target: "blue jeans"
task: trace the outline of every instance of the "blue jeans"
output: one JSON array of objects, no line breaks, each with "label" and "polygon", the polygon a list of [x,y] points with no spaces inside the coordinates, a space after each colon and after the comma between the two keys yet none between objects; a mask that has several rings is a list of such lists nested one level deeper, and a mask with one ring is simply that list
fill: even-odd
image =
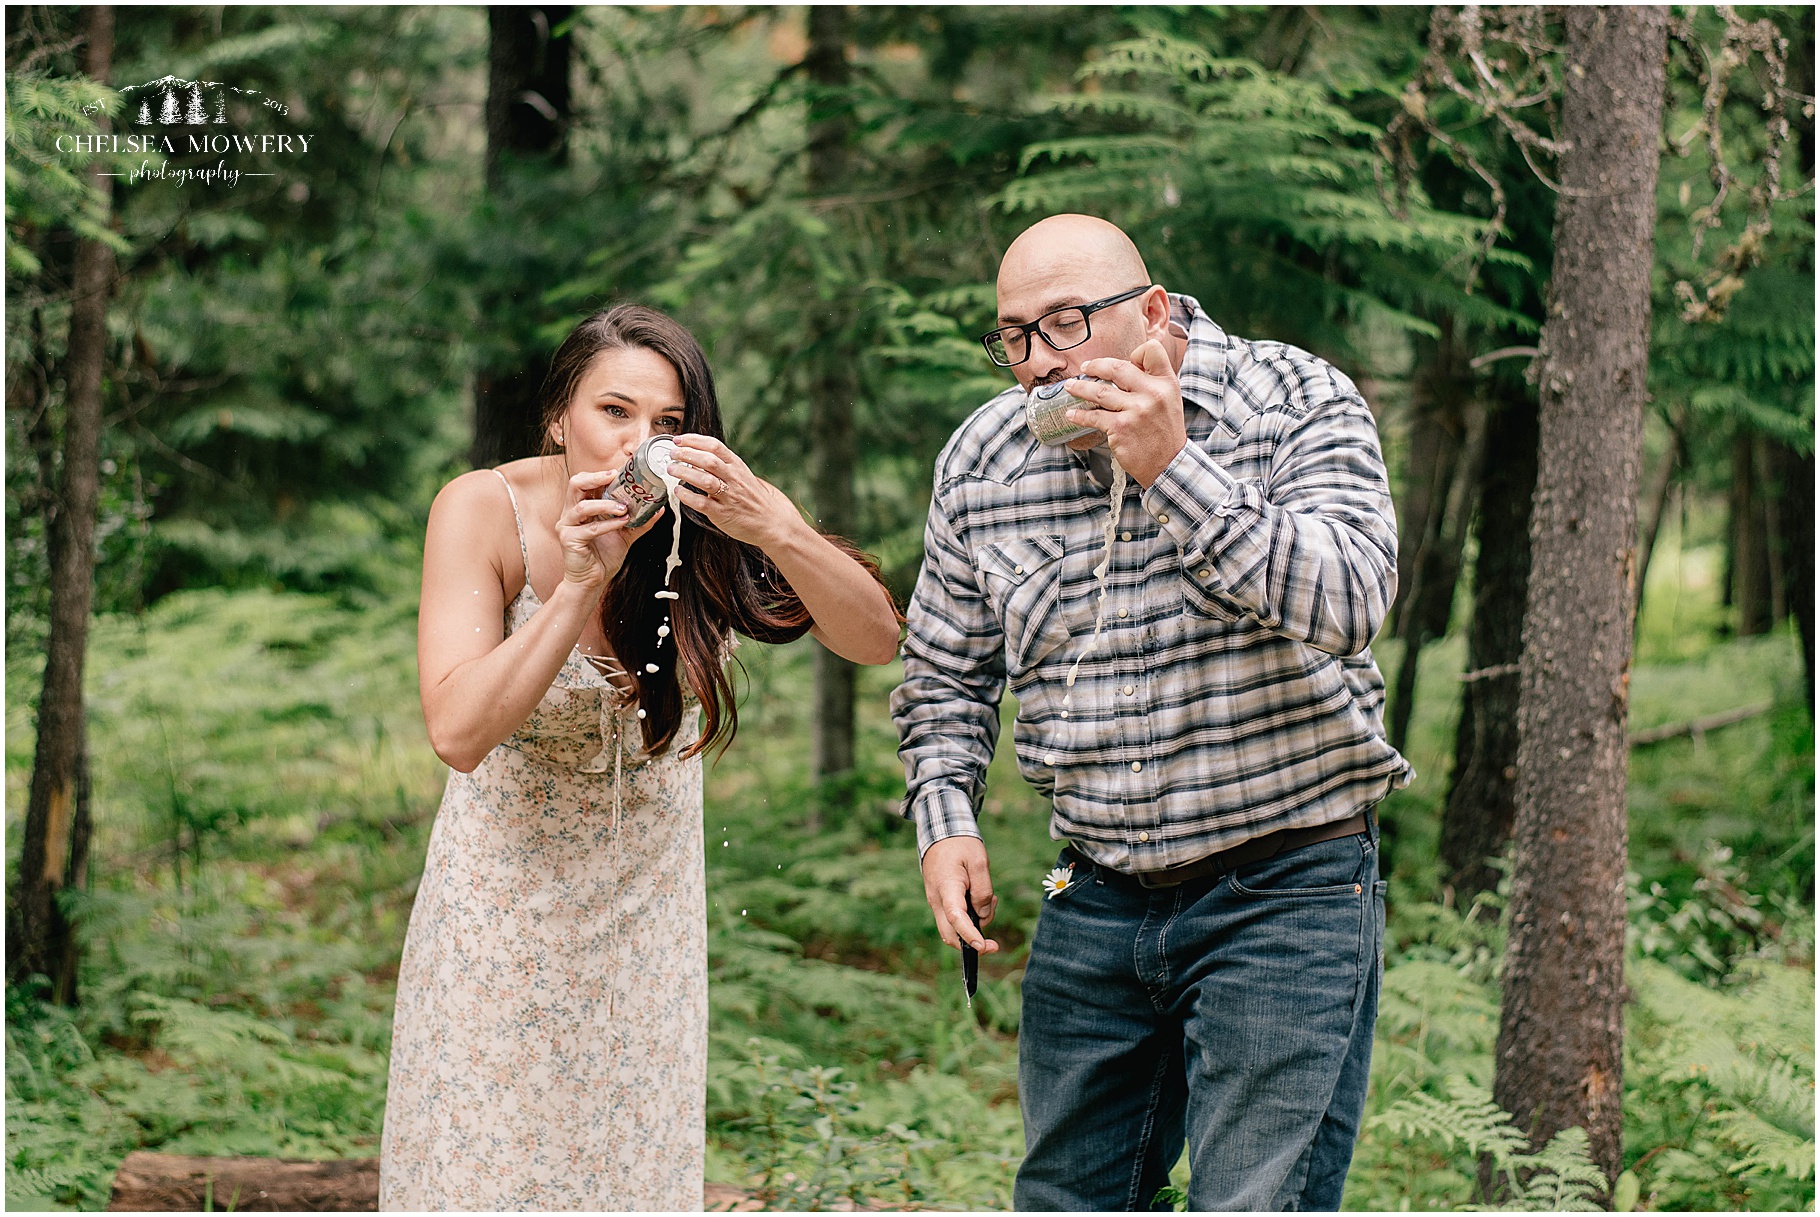
[{"label": "blue jeans", "polygon": [[1023,981],[1018,1075],[1027,1151],[1014,1183],[1016,1210],[1166,1210],[1155,1199],[1187,1140],[1190,1167],[1189,1210],[1337,1210],[1364,1107],[1381,969],[1384,884],[1377,880],[1375,818],[1371,831],[1303,847],[1223,875],[1150,890],[1065,848],[1057,865],[1073,865],[1073,882],[1043,904]]}]

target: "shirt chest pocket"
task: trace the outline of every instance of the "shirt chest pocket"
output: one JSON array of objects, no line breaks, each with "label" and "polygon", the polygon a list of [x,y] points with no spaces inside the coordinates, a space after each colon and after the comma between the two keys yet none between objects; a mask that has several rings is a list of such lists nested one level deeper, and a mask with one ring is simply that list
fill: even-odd
[{"label": "shirt chest pocket", "polygon": [[1070,637],[1070,626],[1062,608],[1064,543],[1061,535],[1049,534],[994,543],[976,551],[975,560],[982,577],[982,587],[1005,637],[1007,674],[1013,681],[1029,671]]}]

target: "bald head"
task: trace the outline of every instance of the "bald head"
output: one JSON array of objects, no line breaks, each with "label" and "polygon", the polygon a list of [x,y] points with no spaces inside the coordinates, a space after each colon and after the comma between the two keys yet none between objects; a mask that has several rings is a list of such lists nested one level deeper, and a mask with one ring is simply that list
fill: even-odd
[{"label": "bald head", "polygon": [[1013,241],[1002,260],[998,278],[999,295],[1002,302],[1009,287],[1015,294],[1033,280],[1044,280],[1058,274],[1099,285],[1092,289],[1104,294],[1147,284],[1150,280],[1143,258],[1130,238],[1118,226],[1097,217],[1078,214],[1064,214],[1049,217],[1029,227]]},{"label": "bald head", "polygon": [[[1028,325],[1070,306],[1097,304],[1152,284],[1136,244],[1114,224],[1091,215],[1065,214],[1045,218],[1020,234],[1005,253],[996,282],[999,326]],[[1125,358],[1147,339],[1167,337],[1170,307],[1165,291],[1152,285],[1152,290],[1119,303],[1096,308],[1085,321],[1074,313],[1076,332],[1066,333],[1045,327],[1043,337],[1026,340],[1019,334],[1013,374],[1024,388],[1077,375],[1082,364],[1095,357]]]}]

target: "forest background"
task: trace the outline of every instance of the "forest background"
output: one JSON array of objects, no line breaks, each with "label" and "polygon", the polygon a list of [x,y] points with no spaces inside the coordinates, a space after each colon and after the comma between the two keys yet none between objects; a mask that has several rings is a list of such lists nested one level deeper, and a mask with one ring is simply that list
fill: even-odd
[{"label": "forest background", "polygon": [[[957,423],[1005,383],[970,337],[991,325],[993,271],[1008,239],[1043,213],[1088,209],[1128,228],[1162,284],[1194,295],[1229,332],[1298,343],[1343,367],[1377,410],[1399,509],[1399,602],[1374,649],[1392,686],[1389,723],[1420,777],[1382,806],[1391,915],[1373,1087],[1347,1207],[1444,1209],[1484,1200],[1477,1158],[1490,1152],[1513,1207],[1812,1209],[1813,1202],[1813,9],[1674,9],[1663,123],[1637,551],[1643,576],[1632,692],[1623,1172],[1602,1192],[1571,1134],[1532,1148],[1491,1102],[1516,751],[1516,680],[1537,444],[1533,356],[1551,268],[1561,37],[1545,10],[1314,8],[120,8],[109,82],[228,81],[226,128],[309,133],[307,155],[243,155],[238,185],[117,178],[106,196],[59,134],[207,129],[200,89],[112,93],[84,79],[92,14],[70,7],[7,8],[7,1205],[99,1208],[127,1151],[352,1158],[377,1152],[396,962],[444,772],[425,742],[414,689],[416,577],[427,504],[450,476],[528,450],[524,420],[550,349],[580,314],[616,299],[658,303],[696,329],[715,363],[735,448],[816,516],[877,554],[901,603],[915,580],[933,455]],[[708,1174],[795,1209],[851,1198],[1002,1209],[1022,1142],[1014,1093],[1018,970],[1054,852],[1043,807],[1000,750],[983,820],[1002,900],[1001,942],[970,1008],[925,909],[884,700],[897,668],[851,671],[808,644],[745,650],[741,738],[711,770],[707,810],[713,1020]],[[53,906],[67,949],[34,970],[12,956],[22,869],[59,531],[69,535],[83,271],[105,248],[117,269],[96,333],[93,612],[87,623],[76,850]]]}]

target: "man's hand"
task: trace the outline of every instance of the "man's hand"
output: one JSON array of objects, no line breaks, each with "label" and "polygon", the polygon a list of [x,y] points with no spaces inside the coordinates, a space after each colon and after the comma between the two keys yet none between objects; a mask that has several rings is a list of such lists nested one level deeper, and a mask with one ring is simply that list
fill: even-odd
[{"label": "man's hand", "polygon": [[979,837],[955,836],[938,841],[924,855],[922,865],[926,896],[943,942],[958,949],[963,942],[982,953],[996,953],[999,948],[996,942],[983,936],[968,917],[968,900],[983,925],[989,925],[995,915],[997,902],[992,890],[986,849]]},{"label": "man's hand", "polygon": [[1092,359],[1082,365],[1082,373],[1103,382],[1071,380],[1068,387],[1073,394],[1097,408],[1068,410],[1067,419],[1076,425],[1092,427],[1106,434],[1112,454],[1134,479],[1147,489],[1187,444],[1184,409],[1177,373],[1162,343],[1153,339],[1136,348],[1129,361],[1113,358]]}]

